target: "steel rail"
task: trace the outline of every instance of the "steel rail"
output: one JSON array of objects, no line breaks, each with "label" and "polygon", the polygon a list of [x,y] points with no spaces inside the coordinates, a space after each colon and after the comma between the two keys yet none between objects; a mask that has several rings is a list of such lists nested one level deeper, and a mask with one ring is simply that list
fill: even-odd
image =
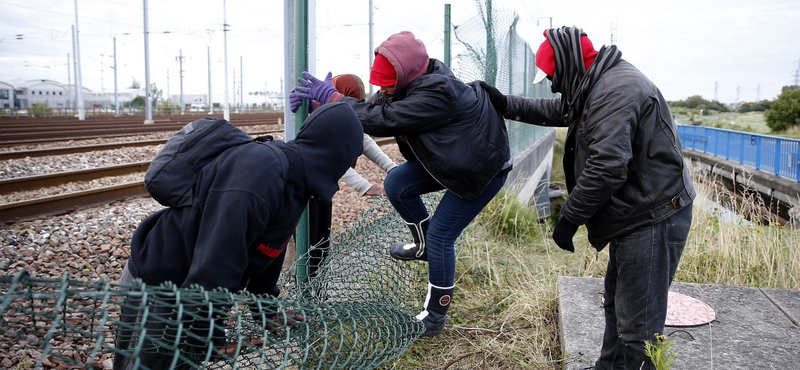
[{"label": "steel rail", "polygon": [[149,196],[142,181],[140,181],[94,189],[16,202],[0,204],[0,222],[6,223],[23,221],[46,215],[57,215],[84,208],[103,204],[107,204],[137,196]]},{"label": "steel rail", "polygon": [[[134,136],[156,133],[157,132],[140,132],[136,133],[112,134],[92,134],[80,136],[60,137],[49,135],[39,135],[39,138],[22,138],[7,140],[0,140],[0,147],[9,147],[25,145],[30,145],[47,143],[68,140],[86,140],[102,138]],[[255,123],[237,123],[236,126],[270,125],[277,124],[277,122],[259,122]],[[176,132],[182,126],[174,128]]]},{"label": "steel rail", "polygon": [[[87,136],[87,132],[92,135],[116,136],[130,134],[140,134],[170,131],[177,131],[186,124],[186,122],[173,124],[163,125],[139,125],[128,127],[107,127],[97,128],[93,127],[89,129],[78,127],[42,131],[40,130],[32,130],[21,132],[14,130],[7,132],[0,130],[0,142],[4,142],[35,139],[50,138],[77,139],[75,138]],[[235,126],[249,126],[261,124],[275,124],[277,120],[273,122],[256,121],[242,122],[236,122]]]},{"label": "steel rail", "polygon": [[[142,181],[100,188],[22,201],[0,204],[0,223],[7,223],[19,222],[43,216],[61,214],[84,208],[111,203],[129,198],[142,196],[149,197]],[[376,138],[376,143],[381,146],[395,143],[394,138]],[[133,171],[134,166],[138,165],[140,171],[146,171],[145,163],[148,167],[150,162],[139,162],[136,164],[132,164],[128,171]],[[110,168],[106,167],[101,169],[92,175],[84,175],[89,176],[104,177],[101,172]],[[125,167],[121,165],[112,167]],[[116,170],[125,171],[120,169]]]},{"label": "steel rail", "polygon": [[128,175],[133,173],[146,172],[150,165],[151,161],[141,161],[132,163],[96,168],[61,172],[57,173],[13,178],[0,180],[0,194],[7,194],[13,192],[34,190],[45,187],[52,187],[61,185],[66,183],[91,181],[99,178]]},{"label": "steel rail", "polygon": [[[36,157],[68,154],[81,153],[93,151],[108,150],[130,147],[135,147],[157,145],[161,145],[166,143],[167,139],[158,139],[154,140],[147,140],[99,144],[40,149],[11,151],[0,151],[0,160],[16,159],[30,157]],[[248,132],[249,135],[259,135],[272,134],[282,132],[282,130],[273,130],[271,131]]]}]

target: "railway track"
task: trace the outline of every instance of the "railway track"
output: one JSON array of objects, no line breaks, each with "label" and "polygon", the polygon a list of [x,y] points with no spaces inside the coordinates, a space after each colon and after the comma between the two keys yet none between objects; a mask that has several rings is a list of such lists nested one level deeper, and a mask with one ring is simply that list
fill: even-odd
[{"label": "railway track", "polygon": [[[4,160],[31,157],[37,157],[81,153],[93,151],[117,149],[122,148],[165,144],[168,139],[155,139],[151,140],[132,141],[111,143],[65,147],[11,151],[4,151],[0,152],[0,160]],[[279,132],[283,132],[283,130],[273,130],[269,131],[247,132],[251,135],[260,135],[273,134]]]},{"label": "railway track", "polygon": [[[70,124],[41,124],[31,123],[27,125],[16,125],[11,126],[0,123],[0,145],[6,146],[21,145],[35,141],[50,139],[65,139],[72,140],[90,137],[101,137],[118,136],[176,131],[193,119],[158,123],[147,125],[140,123],[116,123],[112,122],[104,124],[98,123],[85,124],[74,122]],[[243,127],[255,125],[280,124],[280,117],[260,117],[258,118],[244,118],[230,121],[236,126]]]},{"label": "railway track", "polygon": [[[149,196],[142,181],[137,181],[110,186],[67,193],[57,195],[0,204],[0,222],[5,223],[19,222],[42,216],[60,214],[83,208],[110,203],[134,197]],[[149,166],[150,161],[145,161],[127,164],[91,169],[64,172],[52,174],[0,180],[0,195],[18,191],[28,191],[46,187],[51,187],[72,182],[82,182],[100,178],[117,176],[145,172]],[[381,146],[394,143],[394,138],[380,138],[375,140]],[[260,133],[251,133],[251,136],[276,132],[269,131]],[[118,143],[133,145],[133,143]],[[75,148],[88,148],[84,146]],[[54,150],[67,148],[58,148]]]}]

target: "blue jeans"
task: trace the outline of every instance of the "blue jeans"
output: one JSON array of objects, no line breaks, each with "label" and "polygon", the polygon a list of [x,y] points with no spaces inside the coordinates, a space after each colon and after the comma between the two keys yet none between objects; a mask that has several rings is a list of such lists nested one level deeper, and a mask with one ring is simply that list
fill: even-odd
[{"label": "blue jeans", "polygon": [[[429,283],[441,287],[449,287],[454,284],[455,268],[455,241],[467,226],[499,191],[505,182],[508,174],[502,174],[494,178],[475,201],[469,201],[449,191],[445,192],[432,217],[426,235],[426,244],[429,267]],[[411,160],[400,165],[389,173],[384,182],[385,191],[390,202],[404,220],[409,223],[419,223],[430,215],[421,198],[423,194],[439,191],[445,189],[424,168],[418,160]]]},{"label": "blue jeans", "polygon": [[595,365],[595,369],[655,369],[651,361],[644,353],[645,341],[655,341],[654,333],[663,333],[667,310],[668,292],[685,245],[692,221],[692,205],[690,204],[665,220],[652,225],[646,226],[611,241],[609,248],[609,258],[604,284],[605,329],[600,356]]}]

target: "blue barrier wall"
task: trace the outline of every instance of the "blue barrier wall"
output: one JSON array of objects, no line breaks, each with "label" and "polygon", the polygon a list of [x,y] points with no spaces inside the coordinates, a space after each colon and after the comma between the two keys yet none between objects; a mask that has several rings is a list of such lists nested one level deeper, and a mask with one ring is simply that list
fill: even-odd
[{"label": "blue barrier wall", "polygon": [[712,155],[753,167],[758,170],[764,171],[780,177],[788,178],[800,183],[800,140],[702,126],[678,125],[678,131],[683,147]]}]

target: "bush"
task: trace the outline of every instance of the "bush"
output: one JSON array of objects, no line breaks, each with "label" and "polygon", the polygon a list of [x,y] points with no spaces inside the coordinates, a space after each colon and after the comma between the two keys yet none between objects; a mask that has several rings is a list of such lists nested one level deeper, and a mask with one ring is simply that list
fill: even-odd
[{"label": "bush", "polygon": [[739,113],[758,112],[763,112],[769,109],[772,101],[767,100],[763,100],[759,102],[750,102],[746,103],[739,107],[738,111]]},{"label": "bush", "polygon": [[785,88],[782,93],[771,105],[765,114],[765,119],[768,126],[774,131],[784,131],[793,126],[800,124],[800,89],[789,90]]}]

